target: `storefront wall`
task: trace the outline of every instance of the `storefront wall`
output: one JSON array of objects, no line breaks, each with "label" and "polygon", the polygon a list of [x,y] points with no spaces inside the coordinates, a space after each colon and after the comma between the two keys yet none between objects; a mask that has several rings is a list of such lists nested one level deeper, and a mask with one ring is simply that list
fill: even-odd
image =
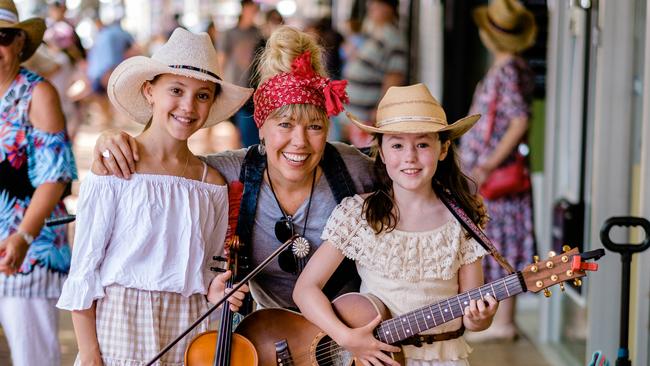
[{"label": "storefront wall", "polygon": [[[540,236],[540,252],[547,250],[553,235],[551,221],[553,203],[562,198],[577,201],[582,197],[585,203],[584,250],[601,248],[600,229],[606,219],[613,216],[640,215],[650,218],[650,152],[645,141],[650,141],[650,132],[647,66],[647,9],[642,1],[575,1],[549,0],[549,64],[547,97],[545,176]],[[580,292],[567,288],[567,296],[555,296],[548,302],[543,302],[541,313],[541,348],[550,346],[553,352],[545,352],[553,364],[584,365],[595,350],[601,350],[612,360],[616,359],[619,337],[621,262],[618,254],[608,253],[599,263],[599,272],[591,273]],[[631,321],[630,342],[632,363],[636,365],[648,365],[648,318],[650,308],[648,304],[650,253],[638,257],[632,272]],[[612,235],[613,240],[624,243],[639,234],[620,230]],[[580,174],[583,163],[585,179],[581,181]]]}]

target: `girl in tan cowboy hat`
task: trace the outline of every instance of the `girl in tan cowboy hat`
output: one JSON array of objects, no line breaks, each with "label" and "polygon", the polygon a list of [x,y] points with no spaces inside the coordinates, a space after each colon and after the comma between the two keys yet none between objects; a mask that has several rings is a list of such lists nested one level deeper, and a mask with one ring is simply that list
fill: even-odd
[{"label": "girl in tan cowboy hat", "polygon": [[[519,54],[534,44],[536,32],[535,18],[532,13],[516,0],[493,0],[489,5],[475,8],[474,19],[479,29],[480,38],[493,57],[492,65],[476,87],[469,113],[479,113],[483,116],[477,123],[476,127],[461,139],[460,148],[463,167],[482,188],[481,192],[485,199],[491,221],[486,228],[487,235],[494,240],[497,248],[516,269],[521,269],[534,254],[534,246],[532,194],[530,187],[530,177],[524,176],[514,190],[507,191],[502,189],[503,195],[484,187],[494,186],[494,178],[490,179],[494,172],[513,163],[520,164],[528,175],[528,160],[519,151],[519,146],[525,151],[525,142],[530,119],[534,84],[534,76],[526,61]],[[493,324],[487,331],[479,333],[469,333],[467,339],[471,342],[486,340],[512,340],[518,335],[514,319],[515,311],[515,297],[502,302]],[[485,280],[491,281],[502,277],[507,273],[489,257],[484,263]]]},{"label": "girl in tan cowboy hat", "polygon": [[[227,224],[228,207],[227,188],[223,176],[192,154],[187,145],[188,138],[198,130],[219,123],[233,114],[250,96],[252,90],[226,83],[217,75],[216,52],[206,32],[197,35],[178,27],[166,43],[150,57],[138,56],[125,60],[113,72],[109,80],[108,94],[114,106],[147,128],[131,142],[138,146],[140,157],[130,181],[89,173],[82,184],[78,204],[77,224],[70,276],[65,283],[57,307],[71,311],[79,349],[76,365],[143,365],[160,351],[160,347],[166,344],[203,313],[208,307],[205,295],[214,300],[213,286],[215,275],[209,270],[213,257],[222,253]],[[162,357],[161,365],[180,365],[190,336]],[[104,151],[103,159],[114,159],[110,151]],[[199,332],[207,329],[205,322],[193,331]]]},{"label": "girl in tan cowboy hat", "polygon": [[481,224],[487,219],[480,199],[471,192],[469,179],[460,171],[452,141],[468,131],[478,119],[478,114],[467,117],[448,125],[443,109],[423,84],[390,88],[379,104],[375,126],[367,126],[350,114],[351,121],[365,131],[375,135],[377,153],[375,167],[378,182],[376,192],[346,198],[332,213],[322,235],[324,242],[308,264],[298,281],[293,297],[304,315],[365,365],[400,365],[383,352],[399,352],[400,348],[391,345],[404,338],[401,350],[408,366],[449,366],[468,365],[467,358],[471,350],[462,337],[462,329],[481,330],[487,328],[497,308],[497,302],[491,293],[481,297],[466,297],[462,306],[439,309],[448,315],[435,322],[431,318],[409,319],[409,328],[400,323],[401,337],[395,326],[378,328],[381,316],[361,328],[350,328],[337,318],[326,298],[322,296],[321,288],[340,262],[346,257],[354,260],[362,280],[361,292],[373,295],[383,303],[394,318],[484,284],[480,258],[487,253],[474,239],[469,239],[467,233],[441,200],[439,186],[455,193],[458,204],[475,224]]}]

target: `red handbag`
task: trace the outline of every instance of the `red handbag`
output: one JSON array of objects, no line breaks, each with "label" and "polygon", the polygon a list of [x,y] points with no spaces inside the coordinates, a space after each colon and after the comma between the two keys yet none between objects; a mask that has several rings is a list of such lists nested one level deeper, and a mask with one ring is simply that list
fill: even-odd
[{"label": "red handbag", "polygon": [[[530,173],[527,167],[525,157],[516,150],[516,159],[511,163],[493,170],[479,189],[481,195],[489,200],[493,200],[511,194],[521,193],[530,190],[531,186]],[[485,137],[486,144],[489,140],[494,128],[498,95],[496,93],[490,104],[488,114],[488,127]]]},{"label": "red handbag", "polygon": [[517,159],[512,163],[492,171],[484,183],[481,185],[480,190],[481,195],[489,200],[493,200],[511,194],[521,193],[530,190],[531,184],[530,175],[524,157],[517,153]]}]

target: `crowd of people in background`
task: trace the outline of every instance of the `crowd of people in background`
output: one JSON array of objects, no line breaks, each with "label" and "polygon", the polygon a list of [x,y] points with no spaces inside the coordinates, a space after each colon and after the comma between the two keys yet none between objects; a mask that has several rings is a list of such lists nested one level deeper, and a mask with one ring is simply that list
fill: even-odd
[{"label": "crowd of people in background", "polygon": [[[241,202],[248,210],[239,215],[241,239],[254,245],[247,254],[256,265],[293,234],[302,240],[303,249],[287,253],[250,283],[250,293],[258,306],[299,309],[366,364],[398,364],[381,352],[400,349],[371,339],[377,320],[359,331],[335,322],[328,304],[336,295],[355,290],[375,291],[397,316],[429,302],[473,288],[505,275],[493,262],[479,259],[488,255],[441,203],[437,184],[453,192],[473,223],[483,228],[517,270],[533,255],[534,239],[531,188],[495,197],[478,197],[491,173],[514,161],[528,164],[522,149],[530,117],[531,73],[520,53],[534,43],[536,28],[533,16],[515,0],[497,0],[476,10],[474,17],[481,39],[495,60],[475,93],[469,117],[448,124],[443,108],[423,84],[408,86],[408,47],[399,23],[399,0],[368,0],[364,19],[351,18],[338,30],[329,16],[293,24],[276,9],[263,9],[255,0],[243,0],[235,27],[223,29],[210,18],[200,30],[184,27],[182,13],[173,13],[162,31],[141,44],[122,25],[123,12],[114,12],[109,20],[94,16],[96,31],[92,45],[87,50],[67,14],[65,0],[48,1],[45,17],[20,20],[13,0],[0,0],[0,113],[0,175],[0,324],[11,346],[13,365],[60,364],[56,307],[72,311],[79,349],[77,365],[141,365],[225,292],[230,272],[216,277],[205,258],[222,254],[228,216],[226,184],[240,179],[252,193]],[[407,365],[468,365],[469,348],[462,335],[466,327],[474,338],[515,339],[514,301],[500,303],[489,296],[467,303],[461,320],[437,330],[450,338],[421,348],[403,343]],[[44,227],[43,220],[67,215],[63,202],[77,173],[72,146],[92,107],[98,112],[101,128],[118,127],[101,135],[94,150],[94,164],[81,189],[74,248],[64,226]],[[215,124],[227,120],[236,131],[229,142],[215,144]],[[187,144],[190,137],[201,139],[208,152],[224,151],[199,159]],[[124,126],[119,120],[146,125],[136,138],[118,130]],[[146,327],[148,333],[136,340],[126,340],[136,329],[115,326],[115,322]],[[182,364],[181,347],[164,357],[162,365]],[[425,295],[400,303],[398,287]],[[237,311],[249,290],[245,286],[230,302]],[[411,259],[415,247],[428,247],[431,252]],[[133,237],[113,237],[114,231],[139,232]],[[147,199],[154,195],[165,198],[154,208]],[[132,224],[145,219],[148,231]],[[157,231],[174,221],[174,231]],[[36,344],[43,353],[28,352]],[[390,279],[380,269],[394,272]]]}]

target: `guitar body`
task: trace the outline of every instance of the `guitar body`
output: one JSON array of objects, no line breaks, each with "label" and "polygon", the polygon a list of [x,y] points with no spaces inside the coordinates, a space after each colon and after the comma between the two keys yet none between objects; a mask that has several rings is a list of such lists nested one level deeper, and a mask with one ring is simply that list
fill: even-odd
[{"label": "guitar body", "polygon": [[[213,362],[218,332],[213,330],[199,334],[188,344],[184,358],[184,364],[194,366],[213,366]],[[247,365],[254,366],[258,365],[258,357],[255,349],[252,343],[244,337],[238,334],[232,334],[230,365],[234,366]]]},{"label": "guitar body", "polygon": [[[304,318],[299,313],[284,309],[263,309],[254,312],[245,318],[234,331],[251,341],[258,354],[260,366],[276,366],[280,364],[276,358],[276,341],[286,340],[291,354],[292,365],[301,366],[318,366],[322,365],[343,366],[350,366],[354,362],[350,353],[339,348],[330,346],[332,340],[324,332]],[[332,304],[335,313],[343,323],[352,328],[360,327],[368,324],[379,315],[384,319],[390,319],[390,313],[382,303],[375,296],[355,293],[348,293],[337,298]]]},{"label": "guitar body", "polygon": [[[538,292],[565,281],[573,280],[575,285],[579,285],[578,279],[586,275],[586,271],[596,271],[599,264],[587,262],[589,260],[597,260],[605,254],[603,249],[580,253],[577,248],[566,248],[562,254],[550,253],[546,260],[529,264],[523,270],[441,301],[424,306],[393,318],[379,299],[372,295],[351,293],[340,296],[332,304],[335,314],[343,323],[352,328],[363,327],[380,315],[383,320],[375,330],[374,337],[385,343],[394,344],[463,316],[465,307],[473,300],[482,302],[488,294],[500,301],[527,291]],[[252,313],[241,322],[235,332],[242,335],[252,342],[257,352],[260,366],[350,366],[354,361],[350,353],[335,343],[320,329],[311,323],[298,313],[283,309],[264,309]],[[395,360],[404,364],[402,352],[392,355]]]}]

